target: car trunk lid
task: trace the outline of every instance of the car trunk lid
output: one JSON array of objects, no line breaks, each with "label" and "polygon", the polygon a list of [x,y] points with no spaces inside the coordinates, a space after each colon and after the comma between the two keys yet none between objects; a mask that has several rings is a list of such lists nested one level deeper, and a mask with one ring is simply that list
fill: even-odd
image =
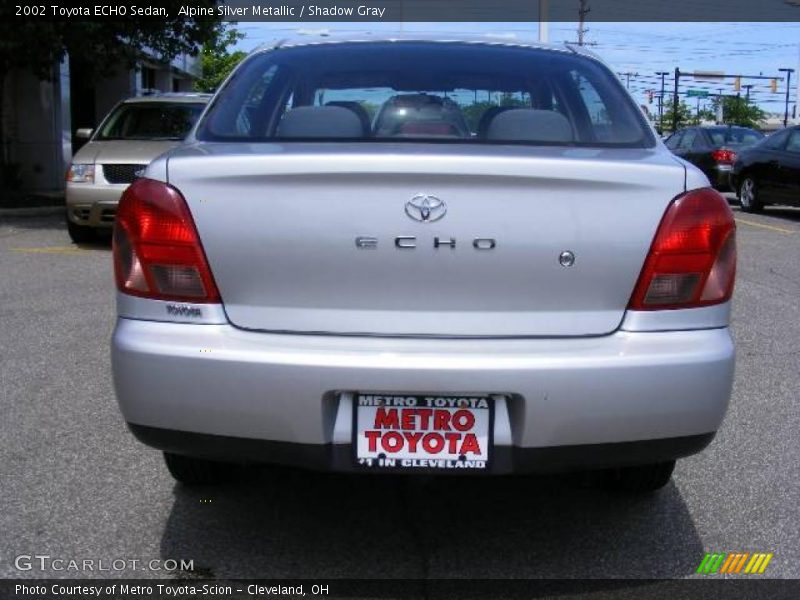
[{"label": "car trunk lid", "polygon": [[[168,181],[185,194],[231,323],[246,329],[312,333],[438,336],[582,336],[607,334],[618,327],[661,218],[670,201],[685,189],[685,169],[662,150],[450,146],[411,144],[291,144],[198,144],[176,150],[168,162]],[[428,221],[418,221],[426,206],[430,213]]]}]

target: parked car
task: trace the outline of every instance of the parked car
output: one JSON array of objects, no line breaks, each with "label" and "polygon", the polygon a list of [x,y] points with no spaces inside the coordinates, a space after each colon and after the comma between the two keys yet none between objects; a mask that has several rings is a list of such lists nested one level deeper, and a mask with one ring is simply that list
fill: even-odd
[{"label": "parked car", "polygon": [[153,158],[182,142],[209,100],[211,94],[183,93],[170,93],[135,97],[119,102],[103,120],[97,129],[79,129],[76,136],[90,139],[74,156],[66,176],[66,215],[69,235],[75,243],[91,242],[97,229],[112,227],[121,194]]},{"label": "parked car", "polygon": [[[711,441],[725,414],[732,385],[735,352],[728,326],[736,260],[734,219],[728,204],[698,169],[674,159],[610,69],[584,49],[477,38],[461,41],[426,39],[344,40],[306,38],[258,51],[245,59],[216,95],[185,144],[155,159],[122,197],[114,231],[113,248],[119,315],[112,341],[113,380],[123,416],[139,440],[163,451],[171,474],[181,483],[208,483],[229,477],[240,463],[276,463],[339,471],[496,474],[592,468],[622,490],[651,491],[668,483],[677,458],[698,452]],[[391,107],[391,128],[362,118]]]},{"label": "parked car", "polygon": [[730,180],[730,173],[738,153],[764,139],[764,134],[750,128],[734,126],[703,126],[683,129],[676,132],[665,141],[666,145],[673,153],[699,167],[706,175],[714,187],[721,191],[731,191]]},{"label": "parked car", "polygon": [[800,206],[800,127],[795,126],[776,132],[758,144],[741,153],[733,168],[731,179],[738,196],[742,210],[746,212],[759,212],[765,205],[774,204]]}]

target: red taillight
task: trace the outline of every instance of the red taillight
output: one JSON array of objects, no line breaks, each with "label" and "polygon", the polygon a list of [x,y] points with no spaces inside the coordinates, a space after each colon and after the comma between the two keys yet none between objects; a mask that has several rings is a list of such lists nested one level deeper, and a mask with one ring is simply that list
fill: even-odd
[{"label": "red taillight", "polygon": [[140,178],[129,186],[123,194],[117,211],[113,239],[114,270],[118,289],[124,293],[153,299],[208,303],[220,302],[220,296],[210,270],[193,221],[185,200],[177,189],[163,182]]},{"label": "red taillight", "polygon": [[725,149],[718,149],[711,152],[711,156],[714,161],[720,164],[731,164],[735,163],[737,156],[735,152],[731,150]]},{"label": "red taillight", "polygon": [[706,188],[690,192],[674,200],[668,208],[660,224],[629,304],[629,308],[637,310],[652,310],[690,308],[722,303],[730,300],[733,290],[736,266],[735,223],[727,201],[716,191]]}]

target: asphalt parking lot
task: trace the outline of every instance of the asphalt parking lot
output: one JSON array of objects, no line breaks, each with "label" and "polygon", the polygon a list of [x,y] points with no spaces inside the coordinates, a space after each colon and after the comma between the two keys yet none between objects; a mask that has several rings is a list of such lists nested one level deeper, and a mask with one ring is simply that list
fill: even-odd
[{"label": "asphalt parking lot", "polygon": [[[355,477],[285,470],[221,487],[188,490],[173,483],[158,453],[136,442],[121,419],[112,390],[108,345],[114,322],[114,299],[109,244],[75,247],[69,241],[60,216],[0,217],[0,469],[0,577],[64,577],[76,574],[50,570],[17,571],[13,558],[26,553],[71,559],[193,559],[195,574],[222,577],[485,577],[496,578],[563,577],[639,578],[692,576],[705,552],[773,552],[770,577],[800,578],[800,228],[800,209],[772,209],[762,216],[736,213],[739,235],[739,274],[734,305],[734,330],[738,351],[735,389],[727,419],[715,441],[704,453],[680,462],[672,484],[653,497],[630,499],[582,485],[573,477],[479,479]],[[96,576],[163,577],[166,572],[125,569]]]}]

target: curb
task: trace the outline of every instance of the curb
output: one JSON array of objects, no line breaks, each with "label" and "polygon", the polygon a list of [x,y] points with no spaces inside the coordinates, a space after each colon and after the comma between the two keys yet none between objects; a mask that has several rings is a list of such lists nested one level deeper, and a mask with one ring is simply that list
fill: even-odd
[{"label": "curb", "polygon": [[48,216],[62,214],[65,210],[65,206],[60,206],[31,207],[17,208],[0,208],[0,218],[7,217],[27,217]]}]

